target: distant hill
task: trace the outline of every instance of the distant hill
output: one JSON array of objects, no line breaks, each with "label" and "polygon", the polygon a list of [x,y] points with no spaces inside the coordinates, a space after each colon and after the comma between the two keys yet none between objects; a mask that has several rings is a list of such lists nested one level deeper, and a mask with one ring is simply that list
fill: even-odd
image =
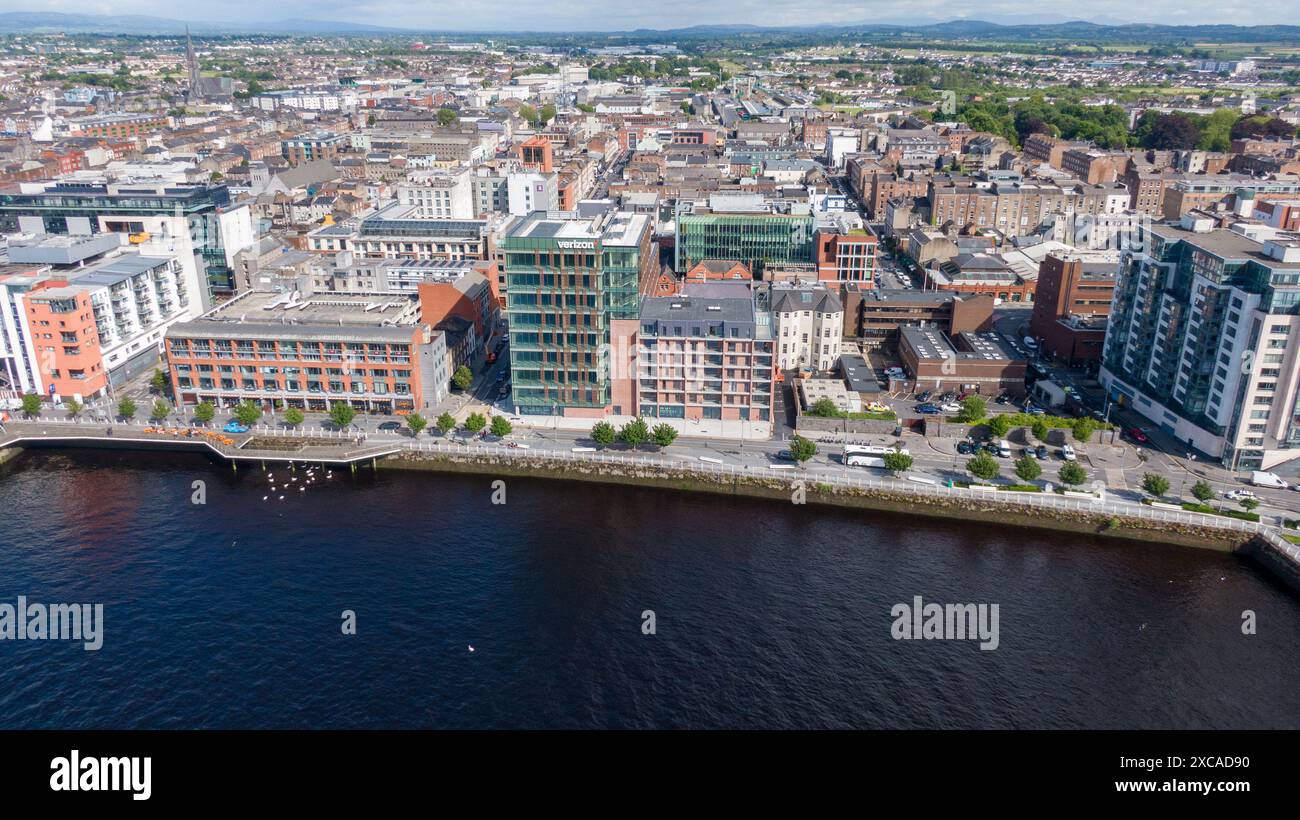
[{"label": "distant hill", "polygon": [[[441,30],[444,34],[498,36],[523,33],[535,38],[640,39],[659,41],[793,34],[806,38],[824,34],[828,37],[861,36],[865,39],[906,38],[941,41],[1026,42],[1078,41],[1101,43],[1300,42],[1300,25],[1239,26],[1211,25],[1108,24],[1083,20],[1013,24],[965,19],[936,23],[909,24],[865,22],[850,25],[760,26],[745,24],[711,24],[664,30],[641,29],[621,32],[574,31],[556,32]],[[0,34],[33,33],[176,35],[185,32],[186,21],[143,15],[103,15],[43,12],[0,12]],[[416,28],[395,28],[343,21],[304,19],[287,19],[282,21],[249,23],[187,22],[192,33],[199,35],[270,34],[280,35],[347,34],[435,34],[435,30]]]}]

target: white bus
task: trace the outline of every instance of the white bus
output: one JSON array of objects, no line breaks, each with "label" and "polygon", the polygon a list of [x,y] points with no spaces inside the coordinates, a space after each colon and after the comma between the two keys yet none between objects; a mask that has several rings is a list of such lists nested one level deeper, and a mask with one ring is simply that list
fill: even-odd
[{"label": "white bus", "polygon": [[885,466],[884,455],[897,452],[906,455],[910,454],[907,449],[881,446],[851,445],[845,445],[843,453],[843,461],[845,465],[882,468]]}]

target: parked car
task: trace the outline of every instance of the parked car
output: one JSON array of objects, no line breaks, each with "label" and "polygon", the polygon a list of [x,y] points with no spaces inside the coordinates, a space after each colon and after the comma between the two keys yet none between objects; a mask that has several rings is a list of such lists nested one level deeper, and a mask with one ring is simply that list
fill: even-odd
[{"label": "parked car", "polygon": [[1237,501],[1245,499],[1257,499],[1258,497],[1252,491],[1243,489],[1235,489],[1223,492],[1223,497],[1228,500]]},{"label": "parked car", "polygon": [[891,408],[889,406],[882,403],[873,401],[868,403],[865,408],[867,412],[883,413],[890,412]]},{"label": "parked car", "polygon": [[955,413],[960,412],[962,408],[960,404],[953,402],[949,402],[942,405],[940,408],[944,413]]},{"label": "parked car", "polygon": [[916,399],[921,402],[928,402],[931,398],[934,392],[930,390],[925,390],[916,396]]},{"label": "parked car", "polygon": [[776,460],[792,462],[797,462],[798,460],[789,449],[783,449],[776,453],[774,457]]},{"label": "parked car", "polygon": [[924,403],[916,406],[915,411],[923,415],[929,415],[938,414],[941,412],[939,407],[929,403]]},{"label": "parked car", "polygon": [[973,455],[977,450],[979,446],[965,440],[960,440],[956,446],[956,452],[960,455]]},{"label": "parked car", "polygon": [[225,433],[245,433],[249,431],[249,427],[237,421],[230,421],[222,428]]},{"label": "parked car", "polygon": [[1061,456],[1064,461],[1072,461],[1076,460],[1076,454],[1074,448],[1069,444],[1064,444],[1061,450]]},{"label": "parked car", "polygon": [[1039,444],[1035,449],[1035,454],[1039,460],[1047,460],[1049,456],[1049,449],[1044,445]]},{"label": "parked car", "polygon": [[1024,409],[1024,413],[1031,415],[1045,415],[1046,411],[1042,408],[1034,406],[1029,406]]},{"label": "parked car", "polygon": [[403,426],[397,422],[385,422],[378,425],[377,429],[381,431],[394,431],[398,430]]},{"label": "parked car", "polygon": [[996,456],[1001,455],[1001,448],[998,442],[991,441],[983,445],[983,448],[988,454]]},{"label": "parked car", "polygon": [[1140,444],[1144,444],[1148,442],[1148,437],[1140,428],[1133,427],[1126,430],[1126,435],[1134,441]]}]

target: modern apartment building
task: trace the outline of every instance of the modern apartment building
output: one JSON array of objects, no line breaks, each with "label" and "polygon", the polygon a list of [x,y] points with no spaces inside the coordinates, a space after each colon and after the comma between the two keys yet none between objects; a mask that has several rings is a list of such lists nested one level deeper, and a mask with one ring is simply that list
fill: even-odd
[{"label": "modern apartment building", "polygon": [[102,241],[89,237],[55,237],[36,243],[9,246],[11,264],[31,265],[30,272],[0,275],[0,353],[4,354],[0,363],[15,388],[53,398],[74,398],[79,401],[105,394],[110,388],[158,366],[164,332],[172,325],[188,320],[201,313],[200,282],[177,258],[120,250],[103,253]]},{"label": "modern apartment building", "polygon": [[536,212],[510,226],[501,241],[506,271],[513,401],[521,413],[597,417],[607,414],[631,414],[636,411],[635,380],[631,371],[641,296],[651,291],[659,273],[658,248],[652,244],[653,222],[647,215],[608,211],[596,217],[582,217],[570,212]]},{"label": "modern apartment building", "polygon": [[1100,379],[1112,398],[1151,420],[1169,435],[1237,470],[1265,469],[1300,454],[1300,422],[1295,411],[1300,388],[1300,334],[1300,236],[1267,229],[1247,237],[1245,227],[1216,228],[1212,219],[1188,214],[1179,224],[1156,224],[1145,231],[1146,246],[1123,253],[1104,348]]},{"label": "modern apartment building", "polygon": [[688,283],[680,295],[646,298],[642,304],[637,348],[636,379],[637,405],[641,416],[653,418],[771,421],[774,378],[774,344],[770,314],[759,307],[754,291],[744,282]]},{"label": "modern apartment building", "polygon": [[770,299],[778,366],[784,371],[807,369],[817,371],[828,371],[834,368],[840,356],[844,317],[844,306],[837,292],[824,286],[787,285],[781,282],[772,285]]}]

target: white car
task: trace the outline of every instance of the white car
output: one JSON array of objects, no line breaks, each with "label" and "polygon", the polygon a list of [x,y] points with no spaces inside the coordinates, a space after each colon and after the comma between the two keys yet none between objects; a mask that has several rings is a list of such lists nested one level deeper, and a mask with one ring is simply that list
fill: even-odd
[{"label": "white car", "polygon": [[953,402],[949,402],[940,406],[940,411],[947,413],[954,413],[959,412],[963,409],[960,404]]},{"label": "white car", "polygon": [[1076,454],[1074,448],[1068,444],[1064,444],[1061,451],[1062,458],[1066,461],[1072,461],[1076,460]]},{"label": "white car", "polygon": [[1245,499],[1256,499],[1257,497],[1254,493],[1248,490],[1240,489],[1236,489],[1223,492],[1223,497],[1230,500],[1237,501]]}]

